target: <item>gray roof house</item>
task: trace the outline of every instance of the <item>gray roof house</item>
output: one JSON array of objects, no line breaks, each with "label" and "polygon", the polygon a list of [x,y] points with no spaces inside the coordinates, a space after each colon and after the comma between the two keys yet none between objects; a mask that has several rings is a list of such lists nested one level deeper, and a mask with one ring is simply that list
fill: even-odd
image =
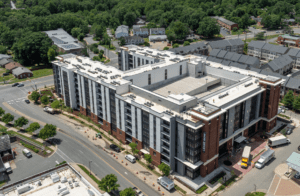
[{"label": "gray roof house", "polygon": [[60,28],[56,30],[44,31],[53,42],[56,46],[58,46],[60,52],[73,53],[77,54],[81,54],[81,50],[84,48],[79,44],[78,45],[78,41],[75,39],[64,30],[65,29]]},{"label": "gray roof house", "polygon": [[149,34],[148,29],[149,28],[139,28],[137,29],[133,29],[133,35],[138,36],[144,37],[148,37]]},{"label": "gray roof house", "polygon": [[165,28],[150,28],[150,35],[165,35]]},{"label": "gray roof house", "polygon": [[290,48],[288,52],[285,54],[288,55],[293,59],[293,65],[296,65],[298,68],[300,65],[300,50],[298,49]]},{"label": "gray roof house", "polygon": [[150,35],[149,38],[149,42],[158,41],[166,41],[167,40],[167,36],[165,35]]},{"label": "gray roof house", "polygon": [[241,54],[243,53],[244,43],[241,39],[229,39],[231,40],[227,40],[213,41],[208,43],[209,45],[209,51],[213,50],[214,49],[220,49],[232,52],[240,53]]},{"label": "gray roof house", "polygon": [[134,29],[138,29],[144,27],[146,25],[133,25],[132,28]]},{"label": "gray roof house", "polygon": [[32,77],[33,75],[33,73],[28,69],[24,67],[18,67],[12,70],[12,74],[17,78],[21,79],[22,78]]},{"label": "gray roof house", "polygon": [[142,37],[138,36],[129,36],[124,38],[126,43],[126,45],[137,45],[142,44],[144,43],[144,39]]},{"label": "gray roof house", "polygon": [[10,55],[4,54],[0,54],[0,60],[5,59],[9,59],[13,57]]},{"label": "gray roof house", "polygon": [[122,26],[118,26],[115,32],[115,38],[126,37],[128,36],[128,33],[129,27],[125,25],[120,25]]},{"label": "gray roof house", "polygon": [[258,58],[245,55],[236,53],[234,52],[230,52],[223,50],[217,49],[213,49],[208,56],[213,57],[220,59],[232,62],[235,62],[244,65],[248,65],[255,68],[259,68],[260,66],[260,62]]},{"label": "gray roof house", "polygon": [[196,54],[207,55],[208,53],[208,49],[207,45],[202,42],[198,42],[198,43],[187,45],[189,46],[185,46],[176,48],[169,49],[169,51],[171,51],[175,53],[176,54],[185,55],[192,54]]},{"label": "gray roof house", "polygon": [[10,62],[12,62],[5,58],[3,59],[1,59],[0,62],[0,67],[3,67]]},{"label": "gray roof house", "polygon": [[268,68],[272,70],[273,72],[278,73],[282,75],[287,75],[292,70],[293,66],[293,60],[290,56],[286,55],[283,55],[279,57],[268,63],[263,65],[261,68],[264,69],[268,69]]},{"label": "gray roof house", "polygon": [[286,47],[275,45],[274,45],[259,41],[251,41],[248,45],[248,55],[257,57],[268,60],[273,60],[278,57],[287,53],[288,52],[288,48]]}]

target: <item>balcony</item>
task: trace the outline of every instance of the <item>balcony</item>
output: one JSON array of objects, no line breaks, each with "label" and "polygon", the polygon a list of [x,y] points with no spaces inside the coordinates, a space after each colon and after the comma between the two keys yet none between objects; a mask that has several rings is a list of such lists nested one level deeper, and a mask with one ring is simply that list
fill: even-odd
[{"label": "balcony", "polygon": [[128,129],[127,130],[126,128],[125,133],[130,135],[131,137],[132,135],[132,131]]},{"label": "balcony", "polygon": [[126,137],[126,142],[127,140],[130,144],[132,142],[132,138],[128,137]]},{"label": "balcony", "polygon": [[169,152],[164,151],[160,153],[166,157],[169,157]]},{"label": "balcony", "polygon": [[161,126],[163,126],[165,128],[170,129],[170,125],[168,125],[164,123],[162,123]]},{"label": "balcony", "polygon": [[165,150],[169,151],[169,147],[165,145],[162,145],[162,148]]},{"label": "balcony", "polygon": [[164,143],[165,142],[168,144],[170,144],[170,140],[168,139],[163,138],[161,139]]}]

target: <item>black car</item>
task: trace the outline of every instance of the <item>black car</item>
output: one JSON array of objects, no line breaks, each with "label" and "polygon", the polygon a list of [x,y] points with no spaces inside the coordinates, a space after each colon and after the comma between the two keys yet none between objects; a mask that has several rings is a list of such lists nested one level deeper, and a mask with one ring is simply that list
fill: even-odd
[{"label": "black car", "polygon": [[111,149],[117,152],[120,152],[120,148],[114,144],[111,144],[110,147]]},{"label": "black car", "polygon": [[297,179],[300,179],[300,172],[298,172],[293,176]]},{"label": "black car", "polygon": [[292,133],[292,129],[291,128],[287,130],[286,133],[288,135],[290,135]]},{"label": "black car", "polygon": [[29,100],[25,100],[25,103],[29,104],[31,102]]},{"label": "black car", "polygon": [[11,86],[14,87],[19,85],[19,83],[15,83]]},{"label": "black car", "polygon": [[3,73],[3,76],[8,76],[10,74],[8,73]]}]

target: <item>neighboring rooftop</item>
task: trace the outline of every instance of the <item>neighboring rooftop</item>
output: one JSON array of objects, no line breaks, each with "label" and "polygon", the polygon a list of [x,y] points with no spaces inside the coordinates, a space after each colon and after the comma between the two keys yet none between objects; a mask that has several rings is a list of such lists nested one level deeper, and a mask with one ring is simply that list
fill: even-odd
[{"label": "neighboring rooftop", "polygon": [[252,41],[248,44],[248,48],[251,47],[252,47],[273,52],[280,54],[285,54],[288,50],[289,48],[283,46],[275,45],[263,42],[257,41]]},{"label": "neighboring rooftop", "polygon": [[226,24],[231,26],[232,25],[237,24],[233,22],[222,17],[216,17],[216,19]]},{"label": "neighboring rooftop", "polygon": [[0,60],[3,59],[8,59],[13,57],[10,55],[4,54],[0,54]]},{"label": "neighboring rooftop", "polygon": [[273,72],[275,72],[289,65],[293,62],[293,59],[288,55],[283,55],[279,57],[262,66],[262,70],[263,69],[268,67],[271,68]]},{"label": "neighboring rooftop", "polygon": [[24,67],[19,67],[14,69],[13,68],[12,73],[13,75],[17,76],[24,73],[32,73],[30,70]]},{"label": "neighboring rooftop", "polygon": [[79,42],[75,39],[64,30],[61,28],[60,28],[56,30],[45,31],[45,32],[53,42],[56,45],[60,48],[62,48],[66,51],[74,49],[79,49],[83,47],[81,46],[76,42]]},{"label": "neighboring rooftop", "polygon": [[169,49],[168,51],[171,51],[177,54],[186,54],[190,52],[194,52],[200,50],[205,49],[207,48],[206,44],[202,42],[198,42],[198,43],[187,45],[189,46],[185,46],[176,48]]},{"label": "neighboring rooftop", "polygon": [[223,48],[229,46],[237,46],[244,45],[244,42],[240,39],[231,39],[229,40],[222,40],[209,42],[209,46],[210,45],[212,49],[219,48]]}]

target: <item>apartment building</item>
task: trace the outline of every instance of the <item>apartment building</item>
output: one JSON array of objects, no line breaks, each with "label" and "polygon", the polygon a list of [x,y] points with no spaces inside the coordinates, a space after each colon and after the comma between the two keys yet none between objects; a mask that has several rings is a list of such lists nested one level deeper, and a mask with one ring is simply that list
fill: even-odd
[{"label": "apartment building", "polygon": [[133,31],[133,35],[143,37],[148,37],[149,35],[149,33],[148,28],[134,28]]},{"label": "apartment building", "polygon": [[200,42],[186,46],[175,48],[174,48],[167,50],[176,53],[174,54],[184,55],[197,54],[204,55],[208,55],[208,48],[206,44],[202,42]]},{"label": "apartment building", "polygon": [[286,54],[292,58],[293,60],[293,66],[297,68],[299,68],[300,66],[300,50],[298,49],[290,48],[288,52]]},{"label": "apartment building", "polygon": [[251,41],[248,45],[248,52],[247,50],[248,55],[258,57],[258,58],[270,61],[275,59],[282,55],[286,54],[288,52],[288,48],[286,47],[275,45],[269,44],[264,42],[256,41]]},{"label": "apartment building", "polygon": [[235,27],[238,29],[239,29],[238,24],[229,20],[226,19],[222,17],[214,16],[216,17],[211,17],[214,18],[215,18],[221,27],[224,27],[230,30],[230,31],[233,30],[234,26]]},{"label": "apartment building", "polygon": [[259,68],[260,68],[260,62],[258,58],[246,55],[240,54],[233,52],[229,52],[224,50],[218,49],[213,49],[209,54],[210,57],[216,57],[214,58],[225,60],[231,62],[235,62],[244,65],[248,65],[252,67]]},{"label": "apartment building", "polygon": [[209,51],[210,52],[214,49],[220,49],[225,50],[231,52],[235,52],[241,54],[243,53],[244,43],[241,39],[229,39],[231,40],[227,40],[213,41],[208,43]]},{"label": "apartment building", "polygon": [[283,55],[279,57],[268,63],[265,64],[260,68],[264,69],[268,69],[273,72],[278,73],[282,75],[286,75],[290,74],[293,68],[293,62],[294,62],[292,58],[288,55]]},{"label": "apartment building", "polygon": [[279,35],[277,39],[277,43],[284,45],[286,45],[287,43],[288,46],[299,47],[300,41],[300,37],[298,36],[294,36],[287,34],[283,35]]},{"label": "apartment building", "polygon": [[150,35],[165,35],[165,28],[150,28]]},{"label": "apartment building", "polygon": [[205,177],[217,168],[219,157],[232,151],[237,143],[254,134],[259,130],[270,131],[276,124],[280,88],[284,80],[276,77],[260,74],[254,71],[225,66],[221,64],[208,61],[206,58],[192,55],[186,56],[177,55],[169,51],[163,51],[135,46],[125,46],[120,48],[120,57],[131,65],[131,69],[125,65],[123,70],[94,61],[86,57],[80,57],[73,55],[62,55],[57,57],[58,60],[52,62],[53,67],[55,88],[58,96],[63,98],[66,105],[89,117],[95,122],[101,124],[101,128],[106,131],[110,131],[116,138],[124,143],[136,143],[141,154],[150,154],[153,160],[153,164],[158,165],[164,163],[170,166],[177,176],[185,176],[192,180]]},{"label": "apartment building", "polygon": [[128,30],[129,32],[129,27],[125,25],[122,25],[118,26],[115,32],[115,38],[127,37],[129,35]]}]

